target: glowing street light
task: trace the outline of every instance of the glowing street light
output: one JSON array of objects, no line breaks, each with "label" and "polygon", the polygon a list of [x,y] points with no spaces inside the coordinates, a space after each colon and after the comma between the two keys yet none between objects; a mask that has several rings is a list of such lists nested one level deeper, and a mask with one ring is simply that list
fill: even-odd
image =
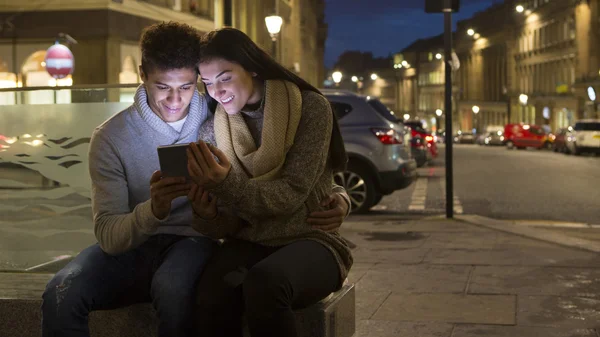
[{"label": "glowing street light", "polygon": [[283,21],[282,17],[277,15],[273,15],[265,17],[265,22],[269,33],[272,39],[272,54],[273,58],[277,59],[277,49],[276,45],[277,37],[280,32]]},{"label": "glowing street light", "polygon": [[470,36],[473,36],[475,33],[474,29],[471,28],[467,30],[467,34]]},{"label": "glowing street light", "polygon": [[479,33],[475,33],[473,36],[474,39],[476,40],[480,38],[480,34]]},{"label": "glowing street light", "polygon": [[358,82],[358,77],[356,76],[352,76],[351,80],[353,81],[351,82],[356,82],[354,83]]},{"label": "glowing street light", "polygon": [[409,120],[410,119],[410,115],[408,114],[404,114],[403,116],[404,120]]},{"label": "glowing street light", "polygon": [[376,80],[378,79],[378,75],[374,73],[373,74],[372,73],[370,77],[372,80]]},{"label": "glowing street light", "polygon": [[475,104],[472,108],[473,113],[478,114],[480,110],[480,108],[476,105]]},{"label": "glowing street light", "polygon": [[436,59],[441,60],[442,59],[442,55],[439,53],[438,53],[435,55]]},{"label": "glowing street light", "polygon": [[528,95],[524,94],[522,94],[519,96],[519,100],[522,105],[527,105],[528,99]]},{"label": "glowing street light", "polygon": [[343,76],[341,72],[339,71],[335,71],[332,75],[333,81],[337,84],[339,84],[340,83]]},{"label": "glowing street light", "polygon": [[524,10],[524,6],[520,5],[518,5],[516,6],[516,10],[519,14],[520,13],[524,12],[525,8]]},{"label": "glowing street light", "polygon": [[441,109],[437,109],[435,112],[438,117],[441,117],[443,112]]}]

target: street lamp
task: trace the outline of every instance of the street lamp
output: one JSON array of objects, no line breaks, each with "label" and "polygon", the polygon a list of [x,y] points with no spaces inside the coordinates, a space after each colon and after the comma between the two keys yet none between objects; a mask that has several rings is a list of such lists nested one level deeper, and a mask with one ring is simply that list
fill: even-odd
[{"label": "street lamp", "polygon": [[265,22],[267,27],[268,32],[269,32],[272,39],[272,54],[273,58],[276,58],[276,43],[277,37],[280,32],[283,21],[282,17],[281,17],[277,15],[273,15],[265,18]]},{"label": "street lamp", "polygon": [[378,76],[378,75],[374,73],[372,74],[371,74],[370,78],[373,80],[377,80]]},{"label": "street lamp", "polygon": [[477,116],[480,110],[480,108],[476,105],[475,104],[472,108],[472,110],[475,115],[475,124],[474,122],[475,133],[477,133],[478,127],[478,120]]},{"label": "street lamp", "polygon": [[341,72],[339,71],[335,71],[332,75],[333,80],[336,84],[337,87],[341,81],[343,76]]},{"label": "street lamp", "polygon": [[408,114],[404,114],[403,116],[404,120],[409,120],[410,119],[410,115]]},{"label": "street lamp", "polygon": [[520,5],[518,5],[516,6],[516,10],[519,14],[520,13],[524,12],[524,6]]},{"label": "street lamp", "polygon": [[526,105],[528,101],[528,95],[524,94],[522,94],[519,96],[519,100],[521,104]]},{"label": "street lamp", "polygon": [[525,108],[528,102],[528,95],[524,94],[520,94],[519,97],[519,101],[521,104],[521,116],[520,121],[523,121],[525,116]]},{"label": "street lamp", "polygon": [[438,117],[441,117],[443,112],[441,109],[437,109],[435,112]]},{"label": "street lamp", "polygon": [[475,33],[474,29],[471,28],[467,30],[467,34],[470,36],[473,36]]},{"label": "street lamp", "polygon": [[358,77],[356,76],[352,76],[352,79],[351,77],[352,82],[356,83],[357,81],[358,83]]},{"label": "street lamp", "polygon": [[442,59],[442,55],[439,53],[438,53],[435,55],[436,59],[441,60]]}]

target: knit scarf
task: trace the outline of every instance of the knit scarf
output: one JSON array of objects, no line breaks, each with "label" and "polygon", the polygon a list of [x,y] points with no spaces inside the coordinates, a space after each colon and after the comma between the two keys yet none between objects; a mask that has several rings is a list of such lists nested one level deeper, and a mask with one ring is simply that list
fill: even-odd
[{"label": "knit scarf", "polygon": [[220,103],[216,109],[214,126],[217,145],[225,154],[232,164],[232,170],[240,172],[244,172],[251,178],[261,180],[271,180],[277,178],[284,163],[287,153],[293,144],[301,116],[302,102],[301,92],[297,86],[290,82],[279,80],[266,80],[264,110],[261,144],[258,148],[246,123],[241,113],[231,115],[227,114]]}]

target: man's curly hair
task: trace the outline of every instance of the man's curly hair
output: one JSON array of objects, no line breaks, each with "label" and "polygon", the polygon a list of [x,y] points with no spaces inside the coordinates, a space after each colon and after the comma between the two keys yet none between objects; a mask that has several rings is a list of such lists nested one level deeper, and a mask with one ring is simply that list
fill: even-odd
[{"label": "man's curly hair", "polygon": [[197,72],[200,55],[200,42],[201,33],[194,28],[186,24],[174,22],[164,22],[149,26],[144,31],[141,38],[140,43],[142,58],[142,69],[147,74],[154,70],[160,70],[162,71],[175,69],[194,68]]}]

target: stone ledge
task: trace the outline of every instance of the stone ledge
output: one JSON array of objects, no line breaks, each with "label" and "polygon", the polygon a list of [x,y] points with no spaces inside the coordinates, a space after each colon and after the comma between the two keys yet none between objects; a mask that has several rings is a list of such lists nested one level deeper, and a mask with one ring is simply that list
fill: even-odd
[{"label": "stone ledge", "polygon": [[[48,274],[10,273],[0,273],[0,325],[2,329],[2,335],[17,337],[37,337],[41,335],[40,323],[41,319],[41,295],[47,281],[52,276]],[[350,337],[354,335],[355,329],[355,292],[354,285],[345,285],[342,289],[315,305],[295,312],[300,337]],[[145,303],[114,310],[98,311],[90,313],[90,323],[91,337],[141,337],[156,336],[156,320],[154,311],[149,303]]]}]

